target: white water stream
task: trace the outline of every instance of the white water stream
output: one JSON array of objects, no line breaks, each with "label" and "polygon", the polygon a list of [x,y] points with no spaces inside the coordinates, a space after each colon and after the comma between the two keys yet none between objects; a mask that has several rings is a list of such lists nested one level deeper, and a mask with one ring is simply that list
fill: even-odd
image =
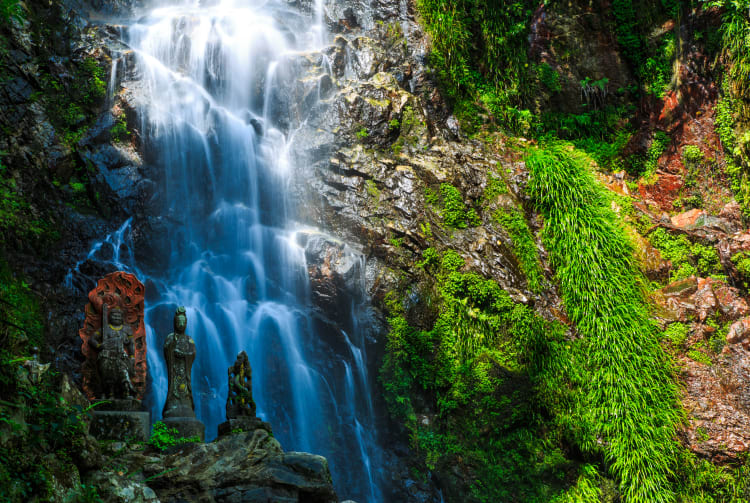
[{"label": "white water stream", "polygon": [[[327,39],[320,0],[305,14],[283,0],[227,0],[189,1],[156,7],[125,29],[124,42],[135,51],[136,68],[144,86],[146,107],[140,111],[142,136],[164,177],[163,194],[169,223],[169,262],[162,274],[145,275],[130,250],[131,220],[92,249],[89,259],[107,242],[117,251],[109,261],[113,269],[131,270],[147,283],[148,362],[150,378],[148,397],[154,420],[160,419],[167,388],[162,348],[176,305],[187,307],[188,331],[198,346],[193,381],[197,415],[206,425],[207,439],[213,438],[225,416],[227,370],[240,350],[247,350],[252,367],[254,392],[259,416],[270,422],[284,449],[314,452],[328,457],[339,497],[355,499],[361,503],[380,501],[381,467],[363,336],[357,321],[357,299],[340,311],[353,313],[347,320],[335,320],[347,330],[337,335],[346,350],[335,352],[326,343],[330,331],[312,316],[306,256],[291,216],[295,201],[289,201],[286,188],[290,177],[305,166],[296,166],[289,154],[294,135],[282,125],[290,123],[289,82],[296,80],[294,60],[302,53],[320,51]],[[77,269],[70,272],[70,283],[74,284]],[[79,285],[84,291],[94,285]]]}]

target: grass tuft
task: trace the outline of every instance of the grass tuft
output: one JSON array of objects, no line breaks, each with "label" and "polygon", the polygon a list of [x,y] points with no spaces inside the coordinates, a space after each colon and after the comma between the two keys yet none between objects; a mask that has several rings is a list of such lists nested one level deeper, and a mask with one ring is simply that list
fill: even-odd
[{"label": "grass tuft", "polygon": [[609,199],[592,175],[584,156],[557,143],[530,152],[526,162],[530,171],[529,192],[545,219],[543,237],[569,317],[575,324],[581,337],[576,343],[580,346],[572,377],[580,379],[582,390],[570,419],[578,444],[587,453],[602,453],[612,474],[619,480],[620,490],[629,503],[653,503],[675,501],[672,479],[676,465],[677,444],[675,438],[677,425],[682,420],[672,362],[659,344],[656,326],[649,317],[641,278],[633,259],[633,246],[609,204]]}]

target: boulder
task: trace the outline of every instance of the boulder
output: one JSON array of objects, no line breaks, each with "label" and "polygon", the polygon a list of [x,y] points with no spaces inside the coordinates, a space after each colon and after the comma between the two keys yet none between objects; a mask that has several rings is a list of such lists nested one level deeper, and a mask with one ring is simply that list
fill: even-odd
[{"label": "boulder", "polygon": [[270,501],[322,503],[336,503],[338,499],[332,485],[331,477],[326,459],[321,456],[305,453],[283,451],[278,441],[273,438],[265,428],[252,431],[225,435],[210,443],[198,443],[184,444],[162,456],[159,463],[143,463],[143,475],[148,479],[148,483],[162,502],[181,501],[265,502]]}]

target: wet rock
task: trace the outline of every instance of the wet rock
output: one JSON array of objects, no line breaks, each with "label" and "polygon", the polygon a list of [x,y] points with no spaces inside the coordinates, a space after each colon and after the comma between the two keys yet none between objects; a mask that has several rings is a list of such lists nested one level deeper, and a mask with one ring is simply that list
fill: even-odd
[{"label": "wet rock", "polygon": [[708,232],[718,232],[728,234],[737,230],[736,223],[733,223],[726,219],[709,215],[703,210],[696,208],[671,217],[671,224],[678,229],[687,230],[702,230]]},{"label": "wet rock", "polygon": [[133,480],[121,474],[113,472],[108,472],[96,471],[85,477],[85,482],[89,485],[97,488],[97,492],[104,501],[116,503],[157,503],[160,501],[155,492],[149,487],[143,483]]},{"label": "wet rock", "polygon": [[731,325],[726,337],[727,342],[730,344],[737,344],[741,343],[745,345],[749,342],[750,336],[750,318],[744,318]]},{"label": "wet rock", "polygon": [[340,319],[351,310],[352,302],[356,300],[356,292],[360,290],[362,271],[362,258],[352,250],[344,243],[322,234],[308,233],[299,233],[297,237],[298,243],[304,247],[313,303],[319,308],[331,319]]},{"label": "wet rock", "polygon": [[697,208],[671,217],[671,222],[673,226],[683,229],[693,229],[701,226],[705,219],[707,213],[703,210]]},{"label": "wet rock", "polygon": [[283,452],[278,442],[263,428],[250,432],[237,433],[223,436],[211,443],[186,444],[165,455],[157,462],[150,462],[142,457],[132,459],[142,463],[144,477],[154,477],[147,483],[162,501],[274,501],[336,503],[338,499],[333,489],[327,462],[323,457],[307,453]]},{"label": "wet rock", "polygon": [[713,281],[709,278],[698,278],[697,283],[697,290],[693,296],[693,300],[697,313],[698,319],[702,322],[715,311],[717,304],[712,287]]},{"label": "wet rock", "polygon": [[688,359],[684,360],[685,369],[682,377],[685,387],[684,405],[688,411],[690,420],[685,432],[685,440],[689,448],[698,454],[718,463],[724,463],[736,461],[740,455],[750,449],[750,354],[746,348],[748,321],[742,320],[733,325],[728,337],[739,342],[729,342],[711,365],[703,365]]},{"label": "wet rock", "polygon": [[652,246],[649,241],[638,233],[632,232],[630,236],[635,245],[634,255],[641,270],[650,280],[662,280],[668,277],[670,267],[669,262],[663,259],[658,249]]},{"label": "wet rock", "polygon": [[[713,278],[702,278],[690,277],[675,282],[655,292],[653,298],[658,305],[673,314],[675,320],[686,322],[695,317],[702,322],[716,313],[722,321],[734,320],[747,314],[750,309],[746,301],[740,294],[739,290]],[[666,313],[662,313],[661,317],[671,318]]]},{"label": "wet rock", "polygon": [[716,282],[713,287],[713,290],[722,319],[727,320],[734,320],[746,315],[750,310],[747,301],[740,296],[740,291],[736,288],[729,286],[722,282]]}]

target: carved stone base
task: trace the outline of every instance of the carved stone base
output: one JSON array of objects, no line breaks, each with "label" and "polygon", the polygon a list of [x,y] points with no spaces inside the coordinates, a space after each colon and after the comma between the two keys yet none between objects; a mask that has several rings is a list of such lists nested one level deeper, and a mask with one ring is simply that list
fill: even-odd
[{"label": "carved stone base", "polygon": [[260,429],[266,430],[270,434],[272,434],[271,425],[257,417],[243,417],[241,418],[231,418],[218,426],[218,432],[219,436],[227,435],[228,434],[241,431],[245,432]]},{"label": "carved stone base", "polygon": [[93,416],[90,428],[90,433],[97,438],[101,440],[117,440],[127,442],[147,442],[150,436],[151,420],[150,412],[144,411],[105,411],[99,410],[93,412]]},{"label": "carved stone base", "polygon": [[197,435],[202,443],[205,439],[205,425],[196,418],[186,417],[171,417],[171,418],[162,419],[166,426],[170,428],[175,428],[178,432],[179,436],[187,438]]}]

